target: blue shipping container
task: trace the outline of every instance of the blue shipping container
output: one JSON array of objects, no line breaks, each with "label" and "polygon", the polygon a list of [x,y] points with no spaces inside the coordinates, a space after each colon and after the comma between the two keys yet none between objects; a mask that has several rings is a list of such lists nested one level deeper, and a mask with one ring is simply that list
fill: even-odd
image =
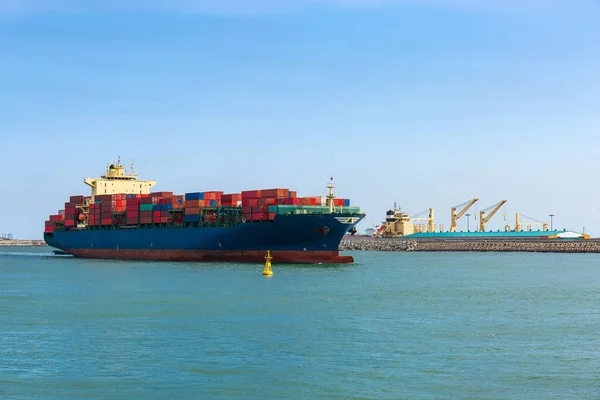
[{"label": "blue shipping container", "polygon": [[350,199],[344,199],[344,206],[350,206]]},{"label": "blue shipping container", "polygon": [[193,193],[186,193],[185,196],[185,200],[204,200],[204,193],[202,192],[195,192]]},{"label": "blue shipping container", "polygon": [[213,199],[211,200],[210,201],[210,207],[216,207],[217,205],[217,201]]},{"label": "blue shipping container", "polygon": [[199,222],[200,220],[200,215],[196,215],[198,214],[194,215],[185,215],[184,218],[184,222]]}]

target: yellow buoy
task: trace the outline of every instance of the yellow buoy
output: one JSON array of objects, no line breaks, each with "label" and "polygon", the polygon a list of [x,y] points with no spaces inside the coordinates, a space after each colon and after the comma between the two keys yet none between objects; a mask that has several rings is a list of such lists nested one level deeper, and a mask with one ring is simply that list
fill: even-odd
[{"label": "yellow buoy", "polygon": [[266,276],[272,276],[273,274],[271,266],[271,261],[273,257],[270,255],[270,251],[268,249],[267,253],[268,254],[264,257],[266,261],[265,262],[265,267],[262,274]]}]

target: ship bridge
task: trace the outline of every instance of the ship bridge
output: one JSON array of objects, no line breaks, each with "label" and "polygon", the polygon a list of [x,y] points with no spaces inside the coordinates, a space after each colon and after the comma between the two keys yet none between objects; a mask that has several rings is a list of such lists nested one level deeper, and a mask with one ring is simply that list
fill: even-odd
[{"label": "ship bridge", "polygon": [[129,173],[126,173],[125,168],[121,163],[120,159],[107,166],[105,174],[98,178],[84,178],[84,182],[92,188],[91,198],[93,202],[96,195],[111,194],[149,194],[152,187],[156,185],[156,181],[148,180],[139,180],[134,172],[133,164],[131,165]]}]

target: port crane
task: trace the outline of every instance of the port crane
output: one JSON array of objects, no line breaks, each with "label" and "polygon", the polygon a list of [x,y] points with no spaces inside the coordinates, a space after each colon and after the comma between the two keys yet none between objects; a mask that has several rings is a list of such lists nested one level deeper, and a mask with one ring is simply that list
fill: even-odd
[{"label": "port crane", "polygon": [[[507,201],[508,200],[502,200],[497,203],[485,209],[480,211],[480,232],[484,232],[485,230],[485,225],[495,214]],[[490,210],[491,210],[488,216],[486,218],[485,213]]]},{"label": "port crane", "polygon": [[[411,217],[410,218],[411,221],[427,221],[427,231],[430,232],[435,232],[434,214],[434,210],[433,208],[429,208],[429,209],[415,215]],[[419,217],[422,215],[426,213],[429,212],[428,217]]]},{"label": "port crane", "polygon": [[548,224],[545,222],[537,220],[531,217],[529,217],[523,214],[517,213],[516,212],[515,231],[520,232],[522,231],[521,215],[522,216],[534,222],[526,222],[528,231],[532,231],[531,230],[532,225],[541,225],[543,231],[547,231]]},{"label": "port crane", "polygon": [[[450,232],[456,232],[457,225],[457,221],[480,199],[474,198],[460,204],[456,205],[451,208],[451,221]],[[462,210],[457,213],[457,208],[465,206]]]}]

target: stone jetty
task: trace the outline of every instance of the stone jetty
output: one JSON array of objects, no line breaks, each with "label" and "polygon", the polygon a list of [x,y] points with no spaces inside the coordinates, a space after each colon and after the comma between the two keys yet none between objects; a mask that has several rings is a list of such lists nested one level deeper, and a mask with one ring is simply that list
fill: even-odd
[{"label": "stone jetty", "polygon": [[577,240],[559,239],[550,240],[546,239],[467,239],[463,238],[457,239],[417,239],[389,238],[349,237],[343,239],[340,245],[340,250],[349,251],[380,251],[403,252],[409,251],[434,252],[541,252],[568,253],[600,253],[600,239]]},{"label": "stone jetty", "polygon": [[0,247],[4,246],[5,247],[32,247],[47,246],[47,244],[42,240],[28,240],[6,239],[0,239]]}]

